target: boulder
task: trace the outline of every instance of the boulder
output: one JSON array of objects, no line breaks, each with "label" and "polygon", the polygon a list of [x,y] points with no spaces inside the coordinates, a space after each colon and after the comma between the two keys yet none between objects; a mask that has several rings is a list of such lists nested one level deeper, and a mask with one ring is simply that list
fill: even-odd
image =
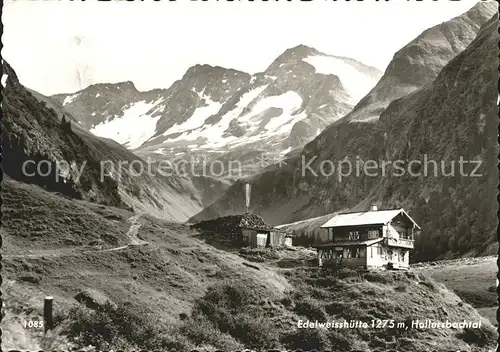
[{"label": "boulder", "polygon": [[105,294],[96,290],[92,289],[84,289],[74,296],[77,301],[83,304],[87,307],[94,310],[100,310],[104,309],[107,304],[114,309],[118,308],[116,304]]}]

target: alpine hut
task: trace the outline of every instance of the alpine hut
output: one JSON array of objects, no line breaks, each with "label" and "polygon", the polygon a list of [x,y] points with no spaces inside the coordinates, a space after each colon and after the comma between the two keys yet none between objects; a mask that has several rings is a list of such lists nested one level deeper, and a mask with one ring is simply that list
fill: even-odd
[{"label": "alpine hut", "polygon": [[412,219],[404,209],[379,210],[373,205],[369,211],[362,212],[340,213],[329,220],[320,227],[322,231],[316,236],[313,247],[317,250],[318,263],[320,267],[325,263],[335,263],[352,267],[409,269],[409,256],[414,247],[414,236],[420,229],[419,225]]}]

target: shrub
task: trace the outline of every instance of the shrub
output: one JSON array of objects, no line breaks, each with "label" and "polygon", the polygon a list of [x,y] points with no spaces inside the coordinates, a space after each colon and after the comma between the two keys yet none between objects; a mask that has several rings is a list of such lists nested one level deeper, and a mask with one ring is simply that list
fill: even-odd
[{"label": "shrub", "polygon": [[434,291],[437,290],[437,284],[436,286],[435,282],[428,280],[424,281],[420,281],[419,284],[429,288],[430,289]]},{"label": "shrub", "polygon": [[317,302],[306,298],[302,300],[297,301],[295,305],[295,310],[297,314],[302,315],[312,320],[324,321],[328,320],[326,314],[322,306]]},{"label": "shrub", "polygon": [[321,287],[333,287],[337,285],[337,279],[333,276],[328,276],[326,277],[321,277],[317,279],[317,285]]},{"label": "shrub", "polygon": [[246,347],[262,349],[263,346],[271,348],[279,346],[279,340],[275,330],[268,320],[263,319],[265,312],[259,303],[261,302],[260,296],[253,288],[240,285],[234,285],[224,284],[211,287],[204,296],[196,302],[191,318],[191,322],[196,321],[206,322],[203,324],[209,324],[206,331],[216,331],[207,336],[203,330],[184,327],[190,331],[190,336],[198,342],[204,341],[208,342],[211,336],[217,336],[217,331],[231,336]]},{"label": "shrub", "polygon": [[71,317],[66,331],[69,338],[82,347],[90,345],[94,346],[99,350],[119,347],[125,345],[148,349],[183,348],[187,346],[187,342],[183,342],[174,338],[172,334],[165,334],[163,330],[154,321],[150,321],[143,317],[132,313],[129,308],[122,306],[117,308],[110,304],[106,304],[102,309],[96,310],[89,309],[81,305],[71,309],[66,316]]},{"label": "shrub", "polygon": [[204,297],[198,301],[199,306],[203,304],[203,302],[215,304],[231,310],[238,310],[243,307],[256,303],[260,300],[259,294],[252,288],[239,285],[222,284],[216,286],[210,287]]},{"label": "shrub", "polygon": [[457,337],[461,339],[468,344],[473,344],[482,347],[491,346],[498,336],[497,328],[493,326],[488,322],[482,320],[482,324],[480,328],[464,328],[463,331],[458,333]]},{"label": "shrub", "polygon": [[490,342],[490,340],[487,335],[484,331],[480,329],[476,329],[464,328],[462,332],[456,335],[458,336],[458,337],[468,344],[475,344],[480,346],[484,346]]},{"label": "shrub", "polygon": [[333,351],[349,351],[353,350],[352,346],[348,338],[340,333],[340,332],[336,330],[333,330],[328,333],[328,337]]},{"label": "shrub", "polygon": [[401,284],[397,286],[393,289],[396,291],[401,292],[406,292],[407,290],[407,286],[403,284]]},{"label": "shrub", "polygon": [[358,276],[358,272],[355,270],[345,267],[338,270],[337,276],[341,279],[343,279],[351,277],[356,277]]},{"label": "shrub", "polygon": [[281,304],[282,302],[283,306],[288,307],[292,305],[292,303],[293,303],[291,298],[287,295],[281,300]]},{"label": "shrub", "polygon": [[330,315],[338,315],[342,313],[345,308],[345,304],[341,302],[331,302],[325,306],[325,311]]},{"label": "shrub", "polygon": [[230,332],[232,336],[243,343],[247,347],[253,349],[267,349],[278,348],[280,344],[278,335],[275,328],[270,324],[268,320],[261,317],[256,317],[245,315],[240,315],[236,321],[234,326]]},{"label": "shrub", "polygon": [[[285,335],[281,340],[282,344],[288,349],[293,350],[301,349],[299,350],[310,351],[315,350],[319,351],[323,351],[330,350],[331,345],[328,337],[326,334],[325,330],[317,329],[308,329],[304,328],[302,329],[298,329],[292,332]],[[338,351],[338,348],[333,350]]]},{"label": "shrub", "polygon": [[363,278],[366,280],[370,282],[377,283],[387,284],[392,282],[392,278],[388,277],[385,272],[378,273],[374,272],[371,272],[363,274]]},{"label": "shrub", "polygon": [[241,346],[230,336],[221,332],[212,323],[202,316],[199,316],[194,318],[189,318],[180,329],[180,333],[184,336],[196,346],[205,345],[207,344],[223,350],[238,350]]},{"label": "shrub", "polygon": [[110,310],[95,311],[85,308],[82,306],[78,306],[70,311],[68,315],[72,317],[72,322],[69,328],[69,336],[76,339],[82,346],[86,346],[90,345],[95,346],[100,349],[103,348],[108,348],[118,333],[118,327],[113,324],[113,320],[109,314]]}]

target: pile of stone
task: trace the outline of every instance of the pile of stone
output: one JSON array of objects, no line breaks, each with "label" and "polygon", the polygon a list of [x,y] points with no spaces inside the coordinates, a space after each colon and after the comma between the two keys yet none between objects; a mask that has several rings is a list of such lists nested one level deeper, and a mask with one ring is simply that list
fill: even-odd
[{"label": "pile of stone", "polygon": [[260,216],[253,214],[247,213],[245,214],[227,216],[200,222],[191,226],[193,228],[205,233],[214,233],[227,238],[236,239],[241,235],[241,229],[243,228],[267,231],[272,230],[272,227],[265,223],[265,221]]}]

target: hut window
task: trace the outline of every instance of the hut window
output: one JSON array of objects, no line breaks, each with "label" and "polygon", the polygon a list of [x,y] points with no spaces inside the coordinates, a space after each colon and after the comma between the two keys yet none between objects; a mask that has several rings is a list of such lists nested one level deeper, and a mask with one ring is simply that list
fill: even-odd
[{"label": "hut window", "polygon": [[349,234],[349,240],[359,240],[359,232],[357,231],[350,231]]},{"label": "hut window", "polygon": [[346,249],[347,254],[346,257],[349,258],[359,258],[360,256],[360,251],[359,247],[351,247]]}]

